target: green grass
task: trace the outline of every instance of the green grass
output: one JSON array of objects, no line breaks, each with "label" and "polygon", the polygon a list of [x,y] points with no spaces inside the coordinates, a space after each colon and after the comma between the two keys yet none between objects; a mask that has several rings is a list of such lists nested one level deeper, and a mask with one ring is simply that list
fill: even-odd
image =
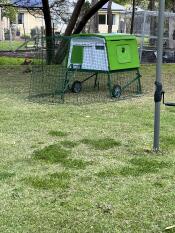
[{"label": "green grass", "polygon": [[[24,74],[23,66],[8,67],[0,66],[0,73],[0,166],[0,232],[26,233],[31,232],[53,233],[57,232],[66,233],[103,233],[140,233],[165,232],[165,228],[175,224],[175,187],[174,183],[175,171],[174,167],[175,161],[175,128],[174,124],[175,118],[175,109],[161,106],[160,152],[156,154],[152,151],[154,109],[153,96],[155,73],[155,65],[141,66],[142,79],[144,95],[140,97],[113,102],[87,104],[83,105],[59,104],[43,104],[27,101],[29,80],[30,74]],[[167,100],[175,100],[174,87],[175,89],[174,76],[175,65],[163,65],[164,81]]]},{"label": "green grass", "polygon": [[98,150],[107,150],[116,146],[120,146],[122,144],[118,141],[114,141],[116,140],[109,138],[106,138],[102,139],[97,139],[99,140],[93,139],[83,139],[81,142],[84,144],[90,145],[91,146]]},{"label": "green grass", "polygon": [[6,66],[13,65],[20,65],[24,62],[24,58],[10,57],[9,57],[4,56],[0,57],[0,65],[8,65]]},{"label": "green grass", "polygon": [[8,41],[0,41],[0,49],[1,51],[14,50],[18,48],[18,47],[24,43],[24,41],[10,41],[12,42]]},{"label": "green grass", "polygon": [[13,173],[5,172],[0,172],[0,181],[4,181],[4,180],[12,177],[16,174]]},{"label": "green grass", "polygon": [[[23,41],[11,41],[11,42],[7,40],[8,41],[0,41],[0,51],[13,51],[17,49],[25,43],[24,39]],[[33,42],[32,41],[27,44],[29,45],[33,45]],[[24,46],[19,49],[25,49],[25,46]]]},{"label": "green grass", "polygon": [[65,172],[59,172],[61,173],[57,173],[49,174],[43,177],[35,176],[37,177],[28,177],[25,179],[24,180],[26,184],[32,186],[33,188],[40,189],[56,189],[60,188],[64,190],[64,189],[68,188],[70,181],[70,177],[69,173]]},{"label": "green grass", "polygon": [[52,130],[53,131],[49,131],[49,135],[59,137],[63,137],[68,135],[68,133],[60,131],[56,131]]},{"label": "green grass", "polygon": [[60,142],[62,146],[64,146],[66,148],[72,148],[76,147],[79,143],[77,142],[66,140],[64,141],[62,141]]},{"label": "green grass", "polygon": [[[58,163],[64,167],[67,168],[85,169],[89,162],[87,162],[81,159],[75,159],[71,158],[71,155],[70,150],[65,149],[58,144],[53,144],[55,145],[50,145],[40,150],[35,151],[33,155],[33,158],[36,160],[40,160],[46,162],[54,163]],[[73,147],[68,147],[71,148]]]},{"label": "green grass", "polygon": [[48,162],[54,163],[61,162],[70,155],[70,153],[69,151],[64,149],[65,148],[61,148],[59,144],[53,144],[55,145],[50,145],[40,150],[35,151],[33,157],[34,159],[38,160],[42,160]]}]

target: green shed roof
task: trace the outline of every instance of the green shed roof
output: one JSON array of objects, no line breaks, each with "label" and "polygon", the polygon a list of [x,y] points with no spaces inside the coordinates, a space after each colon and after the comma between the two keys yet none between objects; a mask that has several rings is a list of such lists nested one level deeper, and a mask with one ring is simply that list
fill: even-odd
[{"label": "green shed roof", "polygon": [[98,37],[103,38],[107,41],[112,41],[126,39],[135,39],[137,38],[133,35],[120,33],[116,34],[112,33],[93,33],[95,34],[91,33],[93,34],[78,34],[73,36],[77,37],[81,36],[82,37]]}]

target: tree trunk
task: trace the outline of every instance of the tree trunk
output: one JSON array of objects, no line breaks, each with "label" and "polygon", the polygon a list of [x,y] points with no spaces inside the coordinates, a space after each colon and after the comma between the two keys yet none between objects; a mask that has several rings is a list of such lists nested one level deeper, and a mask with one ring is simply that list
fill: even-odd
[{"label": "tree trunk", "polygon": [[112,4],[112,0],[109,0],[108,4],[107,13],[108,28],[108,33],[112,33],[112,27],[113,23],[112,10],[111,8]]},{"label": "tree trunk", "polygon": [[64,35],[67,36],[71,35],[72,32],[74,28],[80,14],[80,12],[84,3],[85,3],[85,0],[78,0],[75,7],[71,17],[69,21],[69,23],[65,31]]},{"label": "tree trunk", "polygon": [[42,0],[43,8],[44,19],[45,23],[46,37],[46,41],[47,57],[47,64],[51,64],[52,63],[53,53],[54,52],[53,49],[52,31],[52,27],[51,16],[49,4],[48,0]]},{"label": "tree trunk", "polygon": [[[64,35],[66,36],[70,36],[74,28],[80,14],[80,12],[85,1],[86,0],[78,0],[75,7],[71,17],[69,21],[69,23],[65,31]],[[61,64],[63,61],[66,55],[68,47],[68,40],[64,39],[60,42],[60,43],[59,47],[55,55],[55,63],[57,64]]]},{"label": "tree trunk", "polygon": [[[150,22],[150,36],[156,36],[156,18],[153,16],[152,15]],[[148,6],[148,10],[153,11],[155,10],[155,0],[150,0]],[[152,38],[151,37],[149,41],[151,46],[155,46],[156,42],[156,39]]]},{"label": "tree trunk", "polygon": [[[98,17],[98,13],[95,13],[92,20],[91,25],[91,29],[93,30],[90,30],[94,33],[98,33],[98,28],[99,24]],[[92,5],[91,3],[92,7],[99,1],[97,0],[92,0]]]},{"label": "tree trunk", "polygon": [[132,14],[131,23],[130,34],[133,34],[134,28],[135,14],[136,0],[133,0],[132,7]]},{"label": "tree trunk", "polygon": [[[78,24],[73,33],[73,34],[77,34],[81,32],[88,21],[100,8],[108,2],[108,0],[101,0],[98,2],[93,6],[90,9],[84,16]],[[59,47],[55,56],[55,63],[57,64],[61,64],[63,61],[66,55],[68,47],[68,44],[66,40],[65,40],[61,42]],[[79,11],[78,13],[76,9],[77,5],[76,6],[74,10],[73,14],[75,13],[76,16],[78,20],[78,18],[81,8],[77,8],[79,9]],[[71,30],[66,29],[66,33],[67,33],[68,30],[69,34]],[[79,0],[79,2],[83,1],[85,0]],[[70,20],[70,25],[71,23],[71,19]],[[70,18],[74,18],[73,16]],[[66,35],[68,36],[68,34],[65,34]],[[76,23],[75,20],[74,23]],[[72,27],[73,29],[73,24]],[[69,25],[68,26],[69,28]]]},{"label": "tree trunk", "polygon": [[3,36],[3,30],[2,19],[1,21],[2,17],[2,13],[1,15],[2,9],[0,6],[0,41],[4,39]]},{"label": "tree trunk", "polygon": [[109,0],[101,0],[99,1],[92,7],[90,9],[84,16],[79,23],[75,29],[73,33],[73,34],[77,34],[81,32],[88,21],[102,6],[106,4]]},{"label": "tree trunk", "polygon": [[155,10],[155,0],[149,0],[148,9],[148,10],[152,11]]},{"label": "tree trunk", "polygon": [[173,6],[172,9],[174,13],[175,11],[175,0],[173,2]]}]

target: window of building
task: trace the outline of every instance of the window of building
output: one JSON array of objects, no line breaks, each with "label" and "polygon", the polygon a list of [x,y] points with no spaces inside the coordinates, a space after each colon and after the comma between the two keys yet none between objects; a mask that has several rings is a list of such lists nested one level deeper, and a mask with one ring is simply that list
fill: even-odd
[{"label": "window of building", "polygon": [[[116,25],[116,15],[114,14],[112,14],[112,25]],[[108,16],[107,18],[107,25],[108,23]]]},{"label": "window of building", "polygon": [[113,25],[116,25],[116,15],[113,14],[112,16],[113,20]]},{"label": "window of building", "polygon": [[18,16],[18,24],[23,24],[24,22],[24,13],[19,13]]},{"label": "window of building", "polygon": [[99,15],[99,24],[106,24],[106,15]]}]

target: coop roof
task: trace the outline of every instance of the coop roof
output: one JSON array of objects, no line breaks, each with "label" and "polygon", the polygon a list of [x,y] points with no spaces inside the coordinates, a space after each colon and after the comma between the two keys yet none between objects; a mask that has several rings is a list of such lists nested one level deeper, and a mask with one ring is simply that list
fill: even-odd
[{"label": "coop roof", "polygon": [[78,34],[73,36],[76,37],[96,37],[103,38],[107,41],[113,41],[127,39],[134,39],[137,38],[133,35],[127,34],[117,33],[119,34],[110,33],[112,34],[108,33],[110,34],[95,33],[97,34],[93,33],[95,34]]}]

